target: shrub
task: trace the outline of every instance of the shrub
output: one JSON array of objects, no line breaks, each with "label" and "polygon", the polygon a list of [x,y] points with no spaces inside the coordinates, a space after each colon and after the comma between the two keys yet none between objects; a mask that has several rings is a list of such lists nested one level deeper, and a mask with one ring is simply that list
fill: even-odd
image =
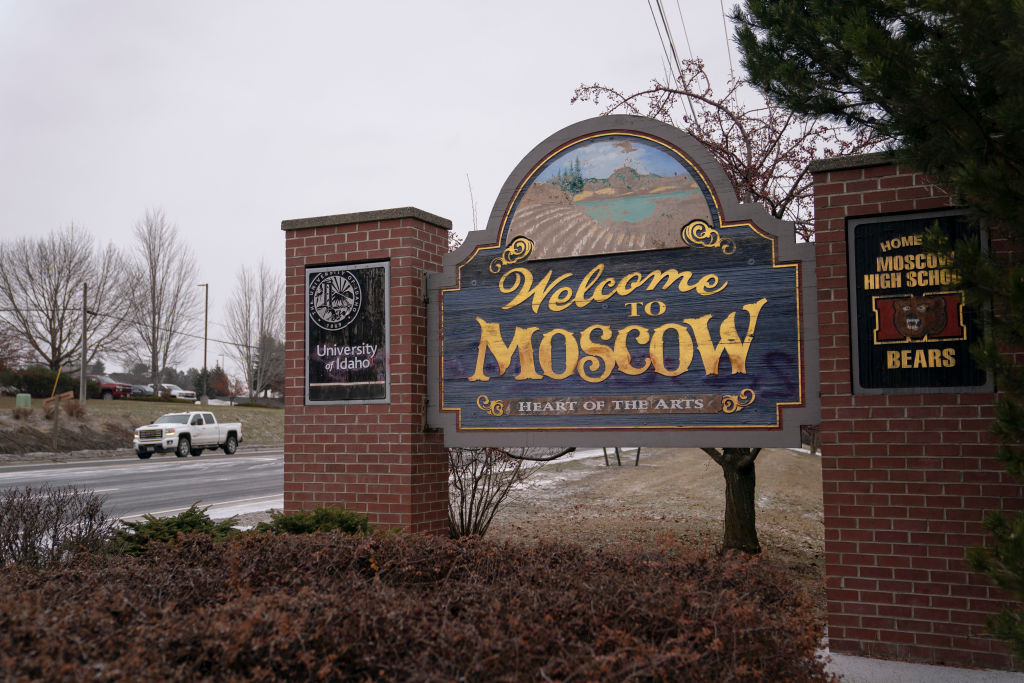
[{"label": "shrub", "polygon": [[11,372],[4,383],[17,387],[20,392],[28,393],[35,398],[47,398],[54,392],[56,381],[56,393],[61,393],[75,389],[79,383],[70,375],[61,373],[58,380],[58,373],[45,367],[37,366]]},{"label": "shrub", "polygon": [[74,418],[80,418],[85,415],[86,411],[85,406],[77,399],[61,401],[61,406],[67,415]]},{"label": "shrub", "polygon": [[589,551],[566,543],[523,546],[405,534],[379,536],[247,534],[218,545],[207,536],[191,535],[175,546],[160,545],[142,557],[94,556],[53,572],[11,571],[0,584],[0,678],[40,680],[83,677],[159,680],[470,680],[829,681],[814,653],[819,636],[807,599],[777,572],[756,558],[715,556],[674,551]]},{"label": "shrub", "polygon": [[236,521],[235,516],[215,523],[207,514],[209,507],[199,508],[198,503],[194,503],[186,510],[173,517],[158,517],[148,514],[140,521],[122,521],[123,528],[116,529],[111,546],[112,552],[130,555],[140,555],[148,552],[154,543],[166,543],[171,544],[179,542],[182,536],[188,534],[205,534],[215,541],[221,542],[240,533],[237,529],[232,528]]},{"label": "shrub", "polygon": [[91,491],[83,491],[74,486],[55,488],[45,485],[41,487],[12,488],[0,491],[0,567],[15,564],[34,566],[56,566],[64,564],[77,554],[94,551],[104,547],[112,535],[114,522],[102,510],[103,498]]},{"label": "shrub", "polygon": [[509,500],[516,488],[540,468],[543,462],[560,457],[572,449],[565,450],[536,448],[517,448],[505,449],[485,447],[481,448],[448,448],[449,482],[448,520],[450,538],[485,534],[499,509]]},{"label": "shrub", "polygon": [[311,511],[298,511],[287,514],[276,510],[271,510],[271,522],[260,522],[255,528],[256,532],[271,532],[275,534],[307,534],[337,530],[347,534],[367,534],[371,529],[367,517],[341,507],[318,507]]},{"label": "shrub", "polygon": [[260,408],[275,409],[280,410],[284,407],[280,405],[271,404],[260,402],[239,402],[237,401],[233,403],[233,407],[243,407]]}]

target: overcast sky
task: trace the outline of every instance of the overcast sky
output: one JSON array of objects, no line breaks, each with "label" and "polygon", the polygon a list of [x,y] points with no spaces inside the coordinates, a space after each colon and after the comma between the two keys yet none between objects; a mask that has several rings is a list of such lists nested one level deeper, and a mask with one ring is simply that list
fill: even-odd
[{"label": "overcast sky", "polygon": [[[647,0],[410,2],[157,0],[0,0],[0,240],[39,235],[74,222],[105,243],[128,244],[133,226],[149,208],[161,208],[198,255],[197,282],[210,282],[210,338],[224,338],[223,311],[240,264],[264,260],[283,272],[283,219],[412,206],[451,219],[460,234],[473,227],[468,174],[482,229],[499,190],[517,163],[537,144],[566,125],[601,113],[593,104],[569,104],[576,86],[595,82],[635,91],[662,73],[662,51]],[[724,83],[728,62],[720,2],[678,0],[693,50]],[[687,49],[675,2],[669,0],[678,46]],[[181,369],[202,364],[201,341]],[[208,364],[218,362],[221,350],[211,343]]]}]

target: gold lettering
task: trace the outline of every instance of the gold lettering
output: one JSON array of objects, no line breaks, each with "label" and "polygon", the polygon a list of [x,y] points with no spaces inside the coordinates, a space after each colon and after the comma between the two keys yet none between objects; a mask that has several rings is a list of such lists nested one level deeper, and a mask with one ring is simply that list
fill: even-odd
[{"label": "gold lettering", "polygon": [[711,316],[710,314],[694,319],[684,319],[690,325],[707,375],[719,375],[719,366],[723,350],[728,356],[732,369],[731,374],[745,373],[745,361],[753,336],[759,312],[768,299],[762,298],[757,303],[744,305],[743,309],[747,311],[749,316],[748,331],[742,342],[738,335],[735,324],[736,312],[730,313],[720,326],[720,341],[717,345],[712,342],[708,326]]},{"label": "gold lettering", "polygon": [[598,264],[585,275],[577,291],[574,303],[577,307],[581,308],[586,306],[590,300],[587,293],[590,288],[594,286],[595,282],[599,279],[604,269],[603,264]]},{"label": "gold lettering", "polygon": [[933,368],[945,368],[956,367],[956,348],[929,349],[903,350],[890,350],[886,352],[886,365],[889,370],[900,369]]},{"label": "gold lettering", "polygon": [[620,280],[616,289],[616,294],[622,296],[626,296],[630,294],[642,284],[643,278],[639,272],[633,272],[628,274]]},{"label": "gold lettering", "polygon": [[639,272],[631,272],[619,279],[612,277],[601,278],[604,271],[604,264],[598,264],[588,271],[575,289],[568,285],[558,286],[573,275],[570,271],[553,279],[553,271],[549,270],[535,285],[533,273],[524,267],[510,268],[498,282],[499,290],[505,294],[513,294],[512,299],[501,308],[506,310],[516,307],[529,300],[533,311],[537,313],[546,302],[551,311],[563,311],[571,305],[582,308],[595,301],[602,302],[614,296],[627,296],[644,286],[648,292],[658,289],[666,290],[674,286],[681,293],[694,291],[703,296],[708,296],[722,291],[728,284],[713,273],[703,275],[694,283],[689,282],[693,275],[692,271],[663,270],[653,270],[645,275]]},{"label": "gold lettering", "polygon": [[674,269],[662,270],[653,270],[644,277],[642,282],[649,281],[646,290],[653,291],[660,285],[661,289],[667,290],[679,280],[678,291],[682,293],[695,290],[703,296],[714,294],[723,290],[728,285],[727,281],[719,286],[719,279],[717,275],[712,273],[701,277],[696,284],[692,285],[688,282],[692,275],[692,271],[678,271]]},{"label": "gold lettering", "polygon": [[553,311],[561,311],[568,307],[572,303],[573,291],[571,287],[563,286],[555,291],[550,298],[549,309]]},{"label": "gold lettering", "polygon": [[631,354],[627,347],[629,332],[637,331],[637,342],[641,344],[648,344],[650,337],[648,329],[637,325],[630,325],[620,330],[616,337],[614,345],[614,351],[617,369],[627,375],[639,375],[646,371],[651,365],[650,358],[645,359],[643,366],[638,368],[631,364]]},{"label": "gold lettering", "polygon": [[[605,293],[603,288],[608,287],[614,289],[616,283],[614,278],[606,278],[596,288],[594,296],[594,300],[599,301],[604,301],[610,298],[614,292]],[[585,301],[583,306],[587,305],[590,301]]]},{"label": "gold lettering", "polygon": [[498,363],[499,375],[503,375],[511,363],[512,355],[518,351],[520,371],[515,379],[541,379],[534,366],[534,356],[531,336],[538,331],[539,327],[516,328],[511,344],[505,345],[503,341],[498,323],[488,323],[478,317],[476,319],[481,328],[481,334],[475,371],[467,380],[472,381],[486,381],[490,379],[484,372],[484,364],[488,350]]},{"label": "gold lettering", "polygon": [[[670,323],[656,328],[653,333],[650,345],[651,357],[655,372],[665,376],[674,377],[687,371],[692,361],[694,349],[691,337],[686,328],[681,325]],[[664,341],[665,333],[671,330],[676,333],[678,341],[678,354],[679,362],[676,370],[669,370],[665,364]]]},{"label": "gold lettering", "polygon": [[[474,372],[468,377],[468,381],[485,381],[506,374],[516,356],[520,366],[515,380],[548,378],[562,381],[577,373],[585,382],[598,383],[607,379],[614,370],[630,376],[640,375],[649,370],[666,377],[675,377],[690,370],[697,346],[706,375],[719,375],[722,356],[727,356],[734,374],[746,372],[746,362],[760,312],[768,299],[763,298],[754,303],[742,306],[749,316],[746,333],[742,340],[737,331],[735,310],[720,323],[718,343],[712,340],[710,330],[711,314],[684,320],[685,324],[667,323],[651,330],[641,325],[628,325],[615,332],[610,326],[602,324],[591,325],[578,334],[574,331],[560,328],[551,329],[542,335],[535,356],[534,337],[539,331],[538,327],[516,327],[508,344],[504,340],[499,323],[489,323],[479,317],[480,335]],[[928,362],[937,364],[946,360],[947,356],[936,351],[913,359],[909,351],[889,353],[888,366],[909,367],[912,362]],[[488,353],[495,360],[498,371],[487,374]],[[640,351],[637,355],[643,362],[635,365],[633,350]],[[565,363],[561,368],[554,368],[555,361]],[[677,367],[667,367],[673,357]],[[564,349],[556,346],[559,336]],[[674,343],[669,336],[673,332],[675,336]]]},{"label": "gold lettering", "polygon": [[[543,335],[539,349],[540,355],[539,360],[542,371],[546,377],[559,380],[564,379],[575,373],[579,356],[579,348],[573,334],[563,329],[555,328]],[[552,340],[555,335],[561,336],[565,344],[565,367],[562,372],[555,372],[553,368]]]},{"label": "gold lettering", "polygon": [[[600,332],[599,338],[603,341],[609,341],[612,337],[612,329],[606,325],[593,325],[583,330],[580,340],[580,348],[585,355],[581,360],[578,367],[579,374],[585,381],[593,383],[601,382],[609,376],[615,366],[615,357],[613,349],[607,345],[595,343],[591,338],[595,330]],[[603,360],[603,370],[600,375],[594,375],[588,374],[600,368]]]},{"label": "gold lettering", "polygon": [[[534,288],[533,283],[533,275],[528,269],[516,267],[510,270],[499,280],[499,288],[502,293],[510,293],[519,290],[518,294],[507,304],[501,307],[507,310],[519,305],[532,296],[533,297],[532,308],[533,312],[537,313],[543,301],[560,282],[570,277],[572,273],[565,273],[550,283],[552,272],[550,270]],[[506,280],[513,276],[515,281],[511,284],[506,284]]]}]

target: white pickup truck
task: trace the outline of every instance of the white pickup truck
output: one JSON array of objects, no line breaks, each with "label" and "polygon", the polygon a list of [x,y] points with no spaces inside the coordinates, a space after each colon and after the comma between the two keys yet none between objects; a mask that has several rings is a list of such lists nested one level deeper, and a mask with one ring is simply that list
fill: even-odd
[{"label": "white pickup truck", "polygon": [[174,452],[177,457],[199,456],[204,449],[214,450],[220,448],[228,455],[233,454],[242,440],[241,422],[219,423],[211,412],[189,412],[164,414],[152,424],[136,428],[134,432],[133,446],[140,459],[149,459],[154,452]]}]

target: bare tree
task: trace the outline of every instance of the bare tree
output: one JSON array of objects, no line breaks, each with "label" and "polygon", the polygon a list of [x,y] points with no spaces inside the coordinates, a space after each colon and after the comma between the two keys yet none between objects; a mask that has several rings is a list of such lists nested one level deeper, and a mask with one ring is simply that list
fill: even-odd
[{"label": "bare tree", "polygon": [[812,180],[808,170],[809,162],[816,158],[863,153],[876,148],[879,143],[869,132],[854,132],[842,126],[799,116],[769,101],[742,81],[730,80],[724,94],[715,94],[701,59],[681,60],[678,75],[671,82],[654,80],[648,88],[631,94],[596,83],[578,86],[571,101],[605,103],[604,113],[628,113],[655,118],[683,129],[703,144],[721,165],[732,182],[738,201],[751,199],[761,204],[773,217],[794,222],[802,239],[811,240],[813,235],[813,209]]},{"label": "bare tree", "polygon": [[87,365],[103,353],[120,351],[123,347],[126,309],[123,272],[124,257],[113,244],[98,249],[92,236],[83,229],[73,224],[37,239],[25,238],[0,245],[0,315],[5,327],[18,337],[26,347],[30,358],[41,362],[54,370],[66,365],[77,369],[81,362],[82,330],[82,287],[88,283],[87,307],[92,314],[86,316]]},{"label": "bare tree", "polygon": [[227,352],[233,357],[247,384],[250,399],[276,383],[283,374],[284,365],[283,346],[280,341],[283,330],[283,278],[262,260],[254,270],[243,264],[236,276],[236,284],[228,304],[228,341]]},{"label": "bare tree", "polygon": [[508,501],[516,488],[538,470],[543,463],[560,458],[576,449],[500,448],[485,447],[481,448],[448,448],[450,479],[448,512],[450,537],[455,538],[471,535],[483,536],[489,528],[498,510]]},{"label": "bare tree", "polygon": [[132,325],[139,344],[126,358],[126,365],[140,361],[148,366],[155,392],[159,393],[163,369],[180,363],[183,353],[195,343],[200,309],[198,290],[195,285],[196,260],[194,250],[180,239],[176,227],[168,221],[160,209],[147,210],[144,217],[134,227],[134,243],[127,278],[131,283]]}]

